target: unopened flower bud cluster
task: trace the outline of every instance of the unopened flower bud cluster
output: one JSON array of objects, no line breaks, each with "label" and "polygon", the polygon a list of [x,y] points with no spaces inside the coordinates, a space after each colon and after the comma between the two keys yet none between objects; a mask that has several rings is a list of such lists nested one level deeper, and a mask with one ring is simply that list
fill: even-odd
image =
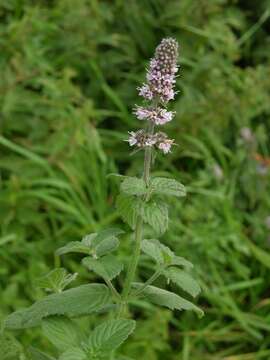
[{"label": "unopened flower bud cluster", "polygon": [[[142,85],[139,89],[139,95],[143,97],[146,100],[152,103],[148,106],[135,106],[134,113],[139,120],[144,120],[152,122],[155,125],[163,125],[169,122],[173,119],[175,112],[169,111],[165,107],[169,100],[174,99],[175,93],[174,89],[175,83],[175,76],[178,70],[177,64],[178,50],[178,45],[175,39],[169,38],[165,38],[156,49],[154,58],[150,62],[150,66],[147,72],[147,82]],[[139,149],[147,146],[154,146],[165,154],[171,151],[171,147],[174,143],[174,140],[168,138],[166,134],[162,132],[158,132],[155,134],[149,134],[142,130],[135,132],[129,132],[130,136],[128,140],[130,146],[137,146]]]}]

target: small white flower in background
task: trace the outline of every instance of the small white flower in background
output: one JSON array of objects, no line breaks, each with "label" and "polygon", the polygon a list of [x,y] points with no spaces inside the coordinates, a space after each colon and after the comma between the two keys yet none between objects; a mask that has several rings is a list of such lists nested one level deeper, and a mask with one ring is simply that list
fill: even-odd
[{"label": "small white flower in background", "polygon": [[267,216],[265,219],[265,223],[266,227],[270,230],[270,216]]},{"label": "small white flower in background", "polygon": [[252,131],[249,127],[244,127],[240,129],[240,135],[245,142],[250,143],[254,141],[255,139],[255,137]]},{"label": "small white flower in background", "polygon": [[213,167],[213,174],[216,179],[221,181],[224,177],[224,174],[222,168],[217,164],[216,163]]}]

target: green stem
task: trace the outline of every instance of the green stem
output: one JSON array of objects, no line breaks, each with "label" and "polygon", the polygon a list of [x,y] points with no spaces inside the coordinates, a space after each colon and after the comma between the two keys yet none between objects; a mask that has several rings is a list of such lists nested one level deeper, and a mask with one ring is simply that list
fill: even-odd
[{"label": "green stem", "polygon": [[112,293],[118,302],[121,301],[121,296],[116,289],[112,283],[109,279],[104,279],[107,285],[110,289]]},{"label": "green stem", "polygon": [[162,269],[158,268],[160,269],[157,269],[151,277],[145,282],[143,286],[133,293],[133,296],[139,296],[147,286],[152,284],[161,274],[162,273]]},{"label": "green stem", "polygon": [[[138,214],[135,227],[135,247],[130,266],[128,272],[126,280],[123,291],[123,298],[125,302],[129,295],[133,281],[135,276],[138,263],[140,254],[142,237],[143,233],[143,221],[142,217]],[[147,186],[149,185],[150,177],[150,173],[152,157],[152,149],[150,146],[145,149],[144,163],[144,167],[143,178]],[[151,122],[149,125],[148,133],[153,134],[154,128],[154,124]]]}]

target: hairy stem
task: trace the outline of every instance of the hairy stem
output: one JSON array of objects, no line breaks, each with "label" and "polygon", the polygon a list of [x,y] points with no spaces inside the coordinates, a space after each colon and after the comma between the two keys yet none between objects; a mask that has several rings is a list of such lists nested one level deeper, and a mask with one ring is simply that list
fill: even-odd
[{"label": "hairy stem", "polygon": [[145,282],[143,286],[133,293],[133,296],[139,296],[147,286],[152,284],[161,274],[162,273],[162,269],[158,268],[160,269],[157,269],[151,277]]},{"label": "hairy stem", "polygon": [[[133,256],[131,261],[123,291],[123,299],[127,301],[135,275],[139,259],[140,254],[142,237],[143,233],[143,221],[142,217],[138,214],[135,227],[135,246]],[[145,148],[144,165],[143,178],[147,186],[149,185],[150,177],[150,173],[152,157],[152,149],[150,146]],[[154,124],[150,122],[148,132],[152,134],[154,130]]]}]

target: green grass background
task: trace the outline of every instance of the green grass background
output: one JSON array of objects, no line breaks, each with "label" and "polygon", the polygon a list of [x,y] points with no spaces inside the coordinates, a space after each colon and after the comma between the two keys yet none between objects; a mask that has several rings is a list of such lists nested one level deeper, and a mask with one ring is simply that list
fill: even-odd
[{"label": "green grass background", "polygon": [[[95,278],[79,266],[80,257],[70,256],[61,260],[53,255],[56,249],[69,241],[78,240],[85,234],[112,225],[123,225],[113,205],[118,191],[117,180],[106,176],[116,172],[139,176],[142,166],[142,153],[131,157],[126,142],[127,132],[136,129],[141,125],[132,114],[133,105],[140,102],[136,89],[143,80],[148,59],[163,36],[173,36],[179,41],[181,70],[177,83],[179,93],[172,107],[177,113],[175,120],[165,128],[178,144],[171,155],[157,157],[154,172],[160,175],[170,174],[188,186],[188,196],[183,200],[171,201],[170,229],[161,239],[179,255],[184,256],[195,264],[194,276],[199,280],[203,290],[197,302],[205,311],[205,317],[200,320],[190,313],[170,312],[147,304],[133,310],[139,324],[136,332],[122,350],[135,359],[159,360],[239,360],[270,359],[270,184],[269,144],[270,122],[270,0],[264,0],[43,0],[0,0],[0,279],[1,317],[14,310],[28,305],[43,295],[42,291],[35,286],[35,280],[56,266],[66,266],[69,271],[79,273],[77,283]],[[50,348],[37,329],[13,334],[24,347],[35,345],[43,349]],[[126,262],[132,250],[128,234],[123,237],[119,255]],[[146,280],[152,270],[150,264],[143,258],[140,264],[139,277]],[[248,141],[240,137],[243,126],[252,129],[252,140]],[[2,359],[19,359],[19,355],[8,356],[1,347]]]}]

